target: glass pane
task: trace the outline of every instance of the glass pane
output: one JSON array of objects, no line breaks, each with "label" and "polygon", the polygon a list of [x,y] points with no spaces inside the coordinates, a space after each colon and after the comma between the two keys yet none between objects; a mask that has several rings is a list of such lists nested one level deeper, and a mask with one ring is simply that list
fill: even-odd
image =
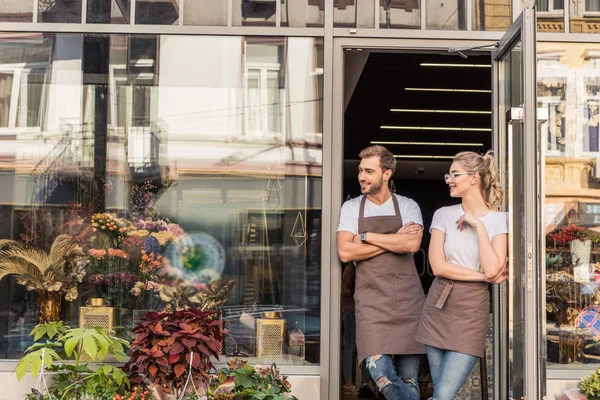
[{"label": "glass pane", "polygon": [[282,0],[281,7],[281,26],[300,27],[322,27],[324,24],[324,0]]},{"label": "glass pane", "polygon": [[130,0],[87,0],[87,8],[86,17],[87,23],[103,23],[126,24],[130,23]]},{"label": "glass pane", "polygon": [[600,33],[600,1],[596,0],[582,0],[578,2],[569,2],[570,6],[570,32],[577,33]]},{"label": "glass pane", "polygon": [[[600,68],[600,46],[580,43],[538,43],[538,91],[537,96],[538,107],[548,110],[548,119],[540,126],[540,134],[545,146],[544,172],[545,180],[545,206],[544,210],[546,241],[546,304],[548,369],[574,368],[597,367],[600,362],[597,355],[599,349],[597,328],[591,319],[600,311],[595,304],[600,293],[598,264],[600,260],[597,236],[600,229],[600,190],[597,185],[600,177],[598,163],[600,152],[599,140]],[[568,197],[561,196],[564,192],[569,193]]]},{"label": "glass pane", "polygon": [[[115,325],[123,326],[126,338],[144,310],[167,310],[186,306],[200,307],[198,294],[208,294],[208,285],[228,282],[224,304],[210,306],[217,311],[229,330],[222,349],[225,355],[246,355],[252,364],[319,364],[320,340],[321,211],[323,60],[321,39],[306,38],[49,34],[35,47],[32,33],[21,38],[12,34],[0,39],[0,45],[16,51],[0,51],[0,72],[19,64],[19,68],[0,76],[0,120],[9,118],[0,165],[0,216],[11,223],[0,225],[0,238],[24,241],[47,252],[59,234],[74,234],[86,255],[85,276],[64,278],[64,290],[78,288],[63,298],[59,318],[76,327],[88,311],[82,307],[92,298],[106,299]],[[0,358],[19,358],[32,339],[27,335],[38,319],[37,308],[47,291],[28,291],[21,280],[5,276],[0,286]],[[290,343],[290,333],[297,325],[305,337],[304,349]],[[176,301],[160,295],[174,287],[188,294]],[[267,326],[276,327],[274,340],[268,341],[258,334]],[[9,115],[22,114],[26,124],[16,127]],[[117,232],[107,220],[127,229]],[[19,85],[21,101],[10,94],[19,92]],[[38,127],[26,126],[42,120]]]},{"label": "glass pane", "polygon": [[82,19],[82,0],[39,0],[38,5],[38,22],[73,23],[80,23]]},{"label": "glass pane", "polygon": [[467,30],[467,25],[466,21],[467,15],[467,9],[468,0],[455,0],[449,2],[445,0],[428,0],[426,3],[427,11],[426,16],[427,20],[426,29],[435,30]]},{"label": "glass pane", "polygon": [[334,0],[334,26],[337,27],[360,28],[375,28],[375,8],[373,0]]},{"label": "glass pane", "polygon": [[135,21],[136,24],[163,25],[176,25],[179,21],[179,0],[137,0],[135,8],[136,12]]},{"label": "glass pane", "polygon": [[[511,398],[521,398],[523,394],[523,296],[523,277],[525,261],[525,248],[522,235],[514,233],[509,239],[509,262],[512,267],[508,287],[508,352],[509,394]],[[503,147],[501,153],[504,158],[500,163],[506,172],[511,171],[512,179],[510,183],[508,174],[504,176],[506,198],[509,199],[508,210],[512,225],[513,232],[518,233],[523,231],[522,223],[524,170],[522,166],[523,146],[523,132],[522,125],[517,122],[512,124],[500,123],[500,142]],[[520,107],[523,101],[521,44],[519,41],[499,64],[500,81],[499,86],[499,104],[498,117],[500,121],[505,121],[505,115],[512,107]]]},{"label": "glass pane", "polygon": [[227,26],[227,16],[228,2],[221,0],[185,0],[183,12],[184,25]]},{"label": "glass pane", "polygon": [[0,22],[33,22],[33,0],[11,0],[3,2],[0,8]]},{"label": "glass pane", "polygon": [[512,23],[512,0],[495,0],[491,1],[477,0],[472,0],[472,15],[473,19],[472,24],[472,30],[479,31],[507,31],[510,27]]},{"label": "glass pane", "polygon": [[277,0],[233,0],[233,8],[232,12],[233,24],[235,26],[275,26],[276,22]]},{"label": "glass pane", "polygon": [[[379,0],[380,28],[415,29],[420,28],[421,23],[420,0]],[[447,24],[452,24],[453,22],[444,23],[439,21],[435,13],[440,13],[440,8],[434,5],[432,11],[434,14],[428,22],[428,29],[450,29]],[[449,16],[444,9],[444,15]],[[433,28],[439,24],[440,28]],[[458,7],[454,7],[455,12]],[[450,15],[450,19],[454,18]],[[430,28],[429,24],[433,25]]]},{"label": "glass pane", "polygon": [[537,12],[537,32],[565,32],[564,21],[564,0],[536,0]]}]

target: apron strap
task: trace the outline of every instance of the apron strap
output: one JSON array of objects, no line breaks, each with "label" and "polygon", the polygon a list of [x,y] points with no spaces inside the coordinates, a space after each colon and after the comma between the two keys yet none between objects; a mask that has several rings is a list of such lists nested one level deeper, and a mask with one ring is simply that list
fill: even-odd
[{"label": "apron strap", "polygon": [[401,216],[398,201],[396,196],[393,192],[392,195],[391,193],[392,197],[395,211],[395,215],[397,216]]},{"label": "apron strap", "polygon": [[[359,219],[362,218],[364,218],[364,211],[367,198],[366,194],[365,196],[364,194],[361,200],[359,211]],[[361,233],[360,231],[359,233]]]},{"label": "apron strap", "polygon": [[453,281],[451,280],[447,280],[447,282],[436,304],[436,308],[441,309],[442,309],[445,304],[446,301],[453,288]]}]

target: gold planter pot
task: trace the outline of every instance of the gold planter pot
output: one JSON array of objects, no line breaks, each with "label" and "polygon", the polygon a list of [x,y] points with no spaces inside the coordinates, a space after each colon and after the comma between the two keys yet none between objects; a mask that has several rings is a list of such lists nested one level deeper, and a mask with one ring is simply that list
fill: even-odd
[{"label": "gold planter pot", "polygon": [[113,328],[115,319],[115,308],[109,307],[107,301],[101,298],[92,298],[87,301],[85,307],[79,307],[79,328],[90,328],[99,327],[105,329],[109,329]]}]

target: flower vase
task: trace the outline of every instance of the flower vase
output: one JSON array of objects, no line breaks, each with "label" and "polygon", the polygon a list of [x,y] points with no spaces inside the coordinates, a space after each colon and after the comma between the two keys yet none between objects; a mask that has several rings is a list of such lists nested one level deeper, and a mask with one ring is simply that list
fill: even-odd
[{"label": "flower vase", "polygon": [[52,322],[56,322],[60,320],[61,303],[62,299],[62,293],[57,291],[37,290],[36,293],[36,314],[37,324],[44,324]]},{"label": "flower vase", "polygon": [[587,240],[583,241],[577,239],[570,242],[570,246],[572,261],[572,263],[576,265],[589,264],[592,244],[591,240]]}]

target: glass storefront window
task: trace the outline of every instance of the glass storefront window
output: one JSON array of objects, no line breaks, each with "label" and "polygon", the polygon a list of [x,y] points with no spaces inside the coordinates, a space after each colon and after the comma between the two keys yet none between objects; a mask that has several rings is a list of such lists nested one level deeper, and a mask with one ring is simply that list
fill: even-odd
[{"label": "glass storefront window", "polygon": [[373,0],[334,0],[334,27],[361,28],[375,28],[375,8]]},{"label": "glass storefront window", "polygon": [[179,17],[180,1],[184,0],[136,0],[135,7],[135,23],[138,24],[163,25],[177,25],[179,21]]},{"label": "glass storefront window", "polygon": [[[312,38],[47,34],[11,34],[0,38],[0,130],[5,142],[0,159],[0,213],[6,223],[0,227],[0,239],[12,239],[47,253],[59,235],[68,234],[84,249],[85,260],[73,276],[65,277],[59,318],[76,327],[86,315],[85,304],[106,304],[125,337],[145,311],[208,304],[205,296],[220,305],[213,306],[228,329],[222,354],[249,357],[253,363],[301,364],[319,363],[320,337],[321,216],[323,57],[322,39]],[[28,335],[42,311],[35,309],[48,291],[27,284],[17,275],[0,279],[0,358],[19,358],[32,339]],[[289,335],[297,326],[306,338],[304,351],[290,346]],[[211,290],[221,290],[220,298]]]},{"label": "glass storefront window", "polygon": [[277,6],[277,0],[233,0],[233,4],[232,17],[234,26],[276,26]]},{"label": "glass storefront window", "polygon": [[537,32],[564,32],[565,30],[564,22],[565,4],[565,0],[536,0],[537,14]]},{"label": "glass storefront window", "polygon": [[545,202],[544,206],[546,245],[546,303],[548,368],[576,367],[585,364],[600,364],[600,333],[594,319],[600,316],[600,309],[597,304],[600,293],[600,176],[598,172],[600,157],[598,126],[598,105],[600,101],[600,45],[592,43],[538,43],[537,83],[538,107],[547,110],[548,120],[541,122],[541,136],[545,150],[544,168],[545,182]]},{"label": "glass storefront window", "polygon": [[466,20],[467,16],[467,4],[469,3],[462,0],[457,0],[450,2],[442,0],[425,0],[425,4],[427,8],[426,17],[427,21],[426,25],[427,29],[434,30],[466,30],[467,28]]},{"label": "glass storefront window", "polygon": [[[421,22],[421,15],[420,11],[421,7],[421,0],[379,0],[380,28],[412,29],[416,29],[420,28]],[[445,28],[448,24],[448,20],[454,20],[453,14],[457,11],[456,6],[451,13],[447,15],[446,10],[453,7],[448,5],[443,11],[439,8],[439,4],[436,0],[430,1],[427,3],[428,13],[431,9],[432,15],[428,16],[427,29],[453,29],[451,28]],[[441,18],[445,19],[446,23],[440,21]]]},{"label": "glass storefront window", "polygon": [[133,0],[87,0],[87,4],[86,19],[87,23],[97,23],[130,24],[130,8]]},{"label": "glass storefront window", "polygon": [[597,0],[576,0],[570,2],[569,15],[570,32],[575,33],[600,33],[600,2]]},{"label": "glass storefront window", "polygon": [[82,0],[38,0],[38,22],[63,23],[81,23],[82,17]]},{"label": "glass storefront window", "polygon": [[224,26],[227,25],[228,9],[228,2],[221,0],[184,0],[183,19],[184,25]]},{"label": "glass storefront window", "polygon": [[324,27],[324,10],[325,0],[283,0],[281,3],[281,26],[298,27]]},{"label": "glass storefront window", "polygon": [[512,0],[494,0],[490,1],[472,0],[471,6],[472,8],[472,30],[477,31],[507,31],[510,27],[512,23]]},{"label": "glass storefront window", "polygon": [[7,1],[3,2],[0,8],[0,22],[33,22],[33,0],[20,0],[18,1]]}]

